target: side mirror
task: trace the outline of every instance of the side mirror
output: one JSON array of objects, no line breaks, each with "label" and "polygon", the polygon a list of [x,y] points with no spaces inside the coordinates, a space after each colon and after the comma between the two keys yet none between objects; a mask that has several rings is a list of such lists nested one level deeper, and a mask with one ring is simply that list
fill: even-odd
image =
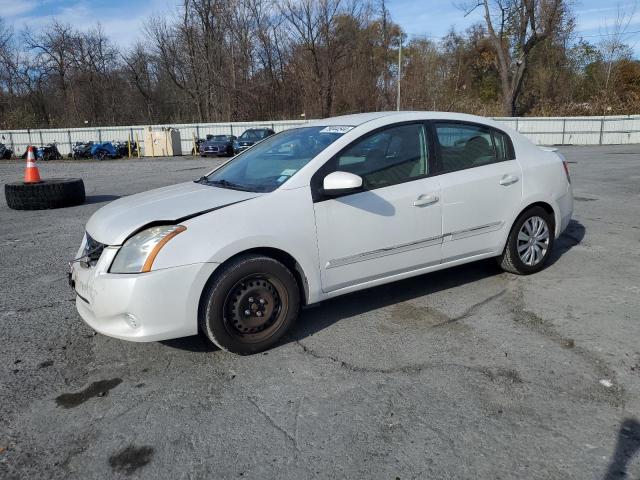
[{"label": "side mirror", "polygon": [[330,196],[347,194],[349,193],[353,193],[362,189],[363,182],[362,177],[348,172],[340,171],[329,173],[323,180],[323,193]]}]

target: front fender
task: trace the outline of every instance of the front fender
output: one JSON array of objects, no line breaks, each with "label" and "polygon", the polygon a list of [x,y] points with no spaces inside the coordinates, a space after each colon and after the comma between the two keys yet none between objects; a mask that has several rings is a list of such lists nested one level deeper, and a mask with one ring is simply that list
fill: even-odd
[{"label": "front fender", "polygon": [[264,248],[276,249],[284,252],[295,259],[308,283],[308,302],[317,301],[321,293],[318,263],[318,255],[314,211],[308,187],[294,190],[279,190],[263,196],[252,202],[243,202],[190,219],[181,223],[188,228],[168,242],[158,255],[153,265],[153,270],[195,263],[223,263],[234,256],[250,250]]}]

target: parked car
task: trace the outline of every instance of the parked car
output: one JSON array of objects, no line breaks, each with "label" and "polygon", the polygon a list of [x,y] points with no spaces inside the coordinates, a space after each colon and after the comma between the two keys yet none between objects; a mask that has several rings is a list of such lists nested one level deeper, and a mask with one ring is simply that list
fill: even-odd
[{"label": "parked car", "polygon": [[77,295],[76,306],[81,317],[96,331],[125,340],[153,341],[203,333],[214,345],[239,354],[255,353],[274,346],[295,321],[300,307],[358,290],[494,256],[504,270],[517,274],[532,274],[542,269],[550,258],[555,240],[569,224],[574,203],[567,164],[558,152],[536,146],[519,133],[487,118],[453,113],[407,112],[379,112],[324,119],[274,135],[196,180],[118,199],[97,211],[88,221],[84,238],[70,270],[70,282]]},{"label": "parked car", "polygon": [[13,151],[4,144],[0,142],[0,159],[9,159],[13,156]]},{"label": "parked car", "polygon": [[109,142],[100,142],[94,143],[91,147],[91,156],[96,159],[100,160],[104,160],[108,158],[114,159],[122,156],[114,144],[115,143]]},{"label": "parked car", "polygon": [[274,134],[275,134],[274,130],[267,128],[252,128],[246,130],[239,136],[234,144],[234,153],[239,153],[245,150],[256,143]]},{"label": "parked car", "polygon": [[[52,160],[57,160],[62,159],[62,156],[57,148],[56,141],[40,147],[34,147],[34,155],[37,160],[47,161]],[[27,148],[20,158],[26,159],[28,153],[29,147]]]},{"label": "parked car", "polygon": [[236,141],[236,137],[232,135],[207,135],[207,139],[199,145],[199,150],[200,156],[204,157],[208,155],[223,156],[234,156],[234,142]]}]

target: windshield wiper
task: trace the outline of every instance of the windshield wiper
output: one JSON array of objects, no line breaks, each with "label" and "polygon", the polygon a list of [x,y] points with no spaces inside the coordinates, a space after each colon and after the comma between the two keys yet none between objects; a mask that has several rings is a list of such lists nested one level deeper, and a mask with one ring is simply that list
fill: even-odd
[{"label": "windshield wiper", "polygon": [[219,186],[221,187],[231,189],[245,191],[251,191],[251,188],[245,185],[240,184],[236,183],[223,179],[219,180],[207,180],[206,184],[211,185]]}]

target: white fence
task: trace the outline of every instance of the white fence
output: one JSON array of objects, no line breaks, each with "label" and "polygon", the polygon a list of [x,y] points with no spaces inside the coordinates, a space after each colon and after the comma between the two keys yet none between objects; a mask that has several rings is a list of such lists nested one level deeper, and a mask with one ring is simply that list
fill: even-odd
[{"label": "white fence", "polygon": [[640,114],[631,116],[579,117],[525,117],[511,118],[507,117],[495,118],[495,120],[517,130],[537,144],[548,145],[597,145],[636,144],[640,143]]},{"label": "white fence", "polygon": [[[496,118],[495,120],[517,130],[538,144],[549,145],[596,145],[640,143],[640,115],[628,116],[584,117],[542,117]],[[144,152],[143,130],[148,126],[97,127],[68,129],[44,129],[0,131],[0,142],[6,144],[19,156],[30,145],[43,145],[56,142],[62,155],[70,154],[72,146],[75,142],[136,140]],[[194,124],[157,125],[152,128],[172,127],[180,131],[183,154],[189,154],[192,150],[194,138],[203,138],[208,134],[232,134],[238,136],[247,128],[256,127],[269,127],[277,132],[306,123],[305,119],[284,121],[242,122]]]},{"label": "white fence", "polygon": [[[22,154],[29,145],[39,146],[55,142],[61,154],[66,155],[70,153],[75,142],[129,141],[137,141],[144,154],[144,130],[149,126],[139,125],[134,126],[97,127],[64,129],[43,129],[0,131],[0,142],[8,146],[18,155]],[[203,138],[210,134],[230,134],[238,136],[246,129],[262,127],[271,128],[277,132],[306,123],[305,120],[285,121],[244,122],[224,123],[186,124],[156,125],[151,127],[155,129],[170,127],[180,131],[182,154],[190,154],[193,147],[193,138]]]}]

